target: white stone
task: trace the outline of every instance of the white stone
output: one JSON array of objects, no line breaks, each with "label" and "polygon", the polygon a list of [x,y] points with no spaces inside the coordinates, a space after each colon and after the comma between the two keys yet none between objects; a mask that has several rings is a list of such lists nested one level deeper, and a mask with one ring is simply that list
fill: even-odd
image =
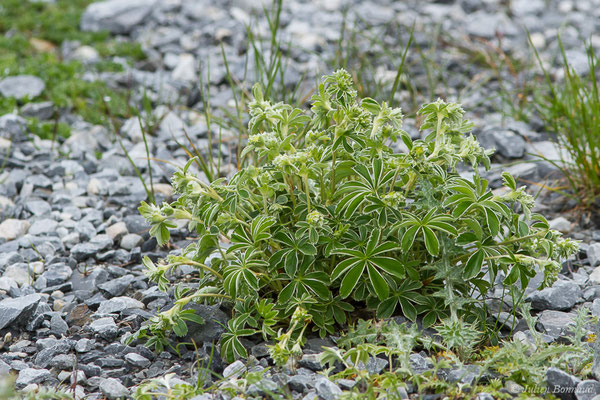
[{"label": "white stone", "polygon": [[21,286],[27,283],[31,283],[32,278],[30,275],[26,264],[15,264],[13,265],[9,265],[4,272],[3,277],[12,279],[20,286]]},{"label": "white stone", "polygon": [[128,234],[127,225],[123,222],[118,222],[106,228],[106,233],[114,240],[118,240],[124,236]]},{"label": "white stone", "polygon": [[553,229],[563,233],[569,233],[571,230],[571,224],[566,218],[562,217],[559,217],[549,221],[549,225],[550,229]]},{"label": "white stone", "polygon": [[535,32],[530,35],[530,38],[531,42],[536,49],[541,49],[545,48],[546,44],[545,36],[541,33],[539,32]]},{"label": "white stone", "polygon": [[99,54],[97,50],[90,46],[85,45],[78,48],[71,54],[70,53],[69,59],[77,60],[83,63],[89,64],[94,63],[100,60]]},{"label": "white stone", "polygon": [[30,226],[29,222],[25,220],[8,219],[0,224],[0,238],[4,238],[8,241],[13,240],[22,236],[27,232]]},{"label": "white stone", "polygon": [[31,75],[21,75],[17,76],[9,76],[1,80],[0,81],[0,94],[5,97],[13,97],[19,99],[27,97],[30,99],[34,98],[40,95],[45,88],[45,84],[39,77]]},{"label": "white stone", "polygon": [[171,74],[171,77],[173,80],[185,82],[193,82],[199,79],[196,70],[197,62],[195,58],[192,54],[184,53],[180,54],[177,66],[174,69]]}]

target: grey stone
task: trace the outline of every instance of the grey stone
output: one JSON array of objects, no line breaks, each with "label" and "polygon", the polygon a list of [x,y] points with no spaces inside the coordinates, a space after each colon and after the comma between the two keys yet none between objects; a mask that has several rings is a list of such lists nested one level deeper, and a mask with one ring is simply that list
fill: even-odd
[{"label": "grey stone", "polygon": [[104,317],[106,318],[101,318],[92,322],[89,327],[92,332],[105,339],[109,341],[114,339],[117,336],[118,330],[117,326],[114,321],[112,317]]},{"label": "grey stone", "polygon": [[114,240],[118,240],[120,239],[128,233],[126,224],[123,222],[118,222],[106,228],[106,234],[107,234]]},{"label": "grey stone", "polygon": [[108,297],[113,297],[120,296],[125,293],[130,286],[134,279],[133,275],[128,274],[122,277],[108,281],[98,286],[99,289]]},{"label": "grey stone", "polygon": [[176,81],[188,82],[192,82],[198,79],[198,75],[196,70],[197,66],[197,62],[195,58],[192,54],[184,53],[179,55],[179,57],[177,65],[171,74],[171,78]]},{"label": "grey stone", "polygon": [[154,0],[107,0],[90,4],[84,12],[81,19],[81,29],[84,31],[98,31],[107,30],[113,33],[126,34],[132,31],[134,27],[141,23],[148,15],[152,10],[156,1]]},{"label": "grey stone", "polygon": [[77,261],[82,261],[88,258],[96,256],[100,252],[112,246],[113,242],[112,238],[107,235],[97,235],[88,242],[75,245],[71,250],[71,254]]},{"label": "grey stone", "polygon": [[36,220],[30,227],[28,233],[32,235],[46,235],[50,233],[54,233],[58,225],[58,222],[52,219],[46,218],[47,219]]},{"label": "grey stone", "polygon": [[132,298],[124,296],[119,297],[115,297],[108,300],[102,302],[99,307],[97,312],[100,314],[119,313],[127,309],[134,309],[132,308],[143,309],[145,305],[141,302]]},{"label": "grey stone", "polygon": [[298,362],[298,366],[301,367],[306,368],[312,371],[321,371],[323,368],[319,360],[320,355],[318,354],[304,354]]},{"label": "grey stone", "polygon": [[496,36],[497,32],[508,36],[514,36],[519,32],[514,24],[505,14],[501,13],[490,14],[482,10],[469,14],[462,25],[470,35],[478,36],[490,39]]},{"label": "grey stone", "polygon": [[546,334],[547,334],[555,340],[563,335],[567,334],[568,327],[573,325],[575,317],[573,313],[568,313],[560,311],[550,310],[546,310],[539,314],[538,319],[538,323]]},{"label": "grey stone", "polygon": [[0,361],[0,377],[4,377],[4,376],[8,375],[11,369],[10,365],[9,365],[5,362],[1,360]]},{"label": "grey stone", "polygon": [[354,387],[355,387],[357,383],[355,380],[349,379],[337,379],[335,383],[343,390],[350,390]]},{"label": "grey stone", "polygon": [[190,400],[214,400],[214,396],[212,394],[208,393],[205,393],[198,395],[191,398]]},{"label": "grey stone", "polygon": [[47,379],[51,377],[50,371],[43,369],[26,368],[21,370],[16,381],[17,388],[22,388],[30,384],[35,383],[40,383]]},{"label": "grey stone", "polygon": [[143,134],[138,117],[134,117],[126,120],[123,124],[121,130],[121,134],[130,139],[134,143],[139,143],[143,142]]},{"label": "grey stone", "polygon": [[63,283],[67,281],[72,275],[73,271],[70,267],[63,263],[57,263],[49,266],[47,270],[43,272],[41,276],[45,279],[48,287],[55,286]]},{"label": "grey stone", "polygon": [[47,215],[51,212],[51,208],[50,204],[45,201],[41,200],[32,200],[25,203],[25,208],[35,216],[42,216]]},{"label": "grey stone", "polygon": [[421,374],[433,368],[435,366],[428,359],[419,354],[411,354],[409,358],[410,366],[412,370],[416,374]]},{"label": "grey stone", "polygon": [[481,145],[485,148],[495,148],[498,153],[504,157],[512,159],[524,157],[526,141],[519,135],[510,130],[504,129],[491,129],[485,131],[479,135],[478,139],[479,139]]},{"label": "grey stone", "polygon": [[315,386],[315,377],[307,375],[294,375],[289,379],[288,383],[287,383],[290,389],[295,391],[301,393],[309,389],[313,389]]},{"label": "grey stone", "polygon": [[18,142],[26,140],[27,132],[27,123],[25,119],[17,115],[13,114],[6,114],[0,117],[0,137],[13,140]]},{"label": "grey stone", "polygon": [[65,335],[68,331],[68,325],[59,315],[55,314],[56,315],[53,315],[50,321],[50,329],[54,334],[61,335]]},{"label": "grey stone", "polygon": [[106,378],[100,383],[99,387],[102,393],[109,399],[120,399],[128,397],[129,391],[120,381],[114,378]]},{"label": "grey stone", "polygon": [[[592,267],[596,267],[596,266],[600,265],[600,243],[594,243],[589,246],[587,253],[588,259]],[[600,283],[600,279],[597,279],[599,281],[595,283]]]},{"label": "grey stone", "polygon": [[342,394],[342,390],[335,384],[328,379],[324,377],[318,377],[315,386],[316,391],[319,396],[324,400],[334,400],[339,398]]},{"label": "grey stone", "polygon": [[458,382],[472,386],[475,382],[476,378],[480,375],[479,367],[472,365],[468,365],[463,367],[455,369],[449,372],[446,378],[447,382],[454,383]]},{"label": "grey stone", "polygon": [[238,360],[236,360],[236,361],[226,367],[223,371],[223,378],[227,379],[231,379],[239,377],[246,369],[246,367],[242,361]]},{"label": "grey stone", "polygon": [[46,101],[42,102],[31,102],[24,105],[21,110],[20,114],[26,117],[32,117],[36,118],[40,120],[46,120],[51,118],[54,114],[54,104],[50,101]]},{"label": "grey stone", "polygon": [[593,400],[596,396],[600,395],[600,382],[593,380],[585,380],[580,382],[577,386],[575,390],[575,396],[577,400]]},{"label": "grey stone", "polygon": [[45,88],[45,83],[38,77],[31,75],[19,75],[17,76],[9,76],[1,80],[0,81],[0,94],[5,97],[13,97],[19,99],[27,98],[31,99],[40,95]]},{"label": "grey stone", "polygon": [[546,378],[548,391],[557,397],[563,400],[577,400],[575,394],[575,390],[581,381],[580,379],[567,373],[566,373],[559,369],[552,367],[546,371]]},{"label": "grey stone", "polygon": [[510,4],[513,13],[517,16],[521,17],[526,15],[537,14],[543,12],[547,6],[543,0],[513,0]]},{"label": "grey stone", "polygon": [[79,339],[75,345],[75,350],[80,353],[83,353],[88,352],[94,349],[94,341],[90,339],[84,338],[80,339]]},{"label": "grey stone", "polygon": [[150,366],[151,362],[145,357],[139,354],[135,353],[132,352],[125,355],[125,360],[130,364],[137,367],[146,368]]},{"label": "grey stone", "polygon": [[31,294],[15,299],[10,298],[0,301],[0,330],[16,322],[20,324],[24,325],[30,317],[32,312],[41,300],[41,296],[38,294]]},{"label": "grey stone", "polygon": [[136,234],[128,234],[122,237],[120,244],[121,248],[128,250],[131,250],[136,247],[140,246],[143,242],[143,238],[140,236]]},{"label": "grey stone", "polygon": [[77,360],[75,354],[59,354],[52,358],[48,365],[49,367],[56,368],[62,370],[71,370],[76,364]]},{"label": "grey stone", "polygon": [[204,319],[204,324],[197,324],[194,322],[186,322],[188,327],[188,333],[184,339],[187,341],[192,341],[198,344],[205,342],[210,342],[218,340],[225,329],[224,328],[227,324],[229,318],[224,312],[219,309],[218,305],[212,306],[194,303],[188,303],[183,310],[194,309],[196,314]]},{"label": "grey stone", "polygon": [[531,302],[533,310],[569,310],[575,305],[582,295],[580,287],[574,281],[559,280],[551,287],[543,289],[544,290],[534,292],[527,297],[527,300]]},{"label": "grey stone", "polygon": [[272,380],[267,378],[262,378],[258,383],[252,384],[246,389],[246,394],[249,396],[257,396],[261,398],[271,398],[275,394],[279,392],[279,385]]}]

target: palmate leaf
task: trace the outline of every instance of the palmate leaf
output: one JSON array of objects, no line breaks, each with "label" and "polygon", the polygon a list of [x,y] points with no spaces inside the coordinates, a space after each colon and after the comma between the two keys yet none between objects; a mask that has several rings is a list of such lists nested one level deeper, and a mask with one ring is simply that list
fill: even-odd
[{"label": "palmate leaf", "polygon": [[220,343],[220,352],[221,356],[226,362],[231,363],[237,358],[248,358],[248,352],[239,339],[245,336],[251,336],[257,332],[255,329],[245,328],[239,318],[234,318],[228,322],[226,331],[222,335]]},{"label": "palmate leaf", "polygon": [[398,287],[393,287],[391,291],[391,295],[377,306],[377,314],[378,318],[388,318],[393,315],[398,305],[400,305],[403,315],[412,321],[416,320],[418,312],[415,304],[421,302],[421,297],[417,291],[422,286],[420,282],[408,280],[404,280]]},{"label": "palmate leaf", "polygon": [[405,270],[403,264],[392,257],[387,257],[383,255],[398,250],[397,244],[391,241],[379,243],[382,235],[381,231],[376,231],[372,233],[363,250],[358,250],[350,248],[340,249],[335,251],[336,254],[344,255],[349,257],[340,262],[332,272],[332,281],[336,280],[344,274],[340,288],[340,295],[344,298],[348,297],[357,285],[362,277],[366,268],[370,287],[377,297],[383,300],[388,296],[389,291],[388,284],[384,275],[389,275],[401,278],[404,277]]},{"label": "palmate leaf", "polygon": [[224,277],[223,282],[224,288],[227,294],[234,298],[241,292],[257,291],[259,288],[259,281],[256,270],[264,268],[269,265],[259,257],[259,252],[249,249],[246,252],[236,256],[232,262],[224,269],[223,273]]},{"label": "palmate leaf", "polygon": [[331,294],[329,288],[329,276],[321,271],[311,271],[314,261],[314,257],[304,257],[301,265],[295,270],[294,274],[288,274],[286,268],[286,274],[280,280],[289,282],[281,291],[278,298],[279,302],[286,303],[293,297],[301,297],[305,295],[316,296],[324,300],[330,298]]}]

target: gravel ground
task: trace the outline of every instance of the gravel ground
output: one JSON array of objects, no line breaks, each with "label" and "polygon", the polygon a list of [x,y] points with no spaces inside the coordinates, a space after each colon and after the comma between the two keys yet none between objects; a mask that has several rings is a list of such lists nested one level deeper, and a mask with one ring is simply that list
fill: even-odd
[{"label": "gravel ground", "polygon": [[[27,103],[17,113],[0,116],[0,256],[0,373],[16,372],[18,389],[72,382],[78,398],[113,399],[129,396],[135,384],[173,372],[178,380],[193,380],[189,369],[198,359],[208,361],[228,316],[217,307],[196,306],[208,325],[191,329],[188,338],[202,344],[197,353],[183,348],[181,358],[168,350],[157,355],[141,345],[126,346],[123,339],[159,310],[172,304],[172,296],[161,292],[143,275],[142,255],[157,259],[190,243],[184,229],[172,229],[172,247],[158,248],[137,208],[147,195],[133,168],[107,127],[93,126],[67,110],[57,110],[73,130],[70,139],[55,143],[30,135],[22,115],[47,119],[55,111],[52,103]],[[560,76],[556,35],[560,28],[570,62],[582,74],[588,66],[580,37],[590,37],[595,45],[600,45],[597,33],[600,1],[486,0],[395,1],[285,0],[281,20],[283,37],[289,57],[285,85],[290,90],[305,76],[299,92],[308,91],[319,76],[330,71],[344,19],[363,34],[354,43],[367,54],[377,52],[367,38],[375,35],[390,53],[380,57],[370,78],[386,83],[394,79],[395,62],[402,53],[414,21],[414,40],[425,53],[410,52],[407,62],[409,77],[417,91],[460,101],[477,127],[475,133],[484,145],[498,149],[489,177],[493,187],[499,185],[501,171],[507,170],[527,181],[539,181],[556,172],[550,164],[533,162],[532,153],[557,154],[539,120],[523,123],[500,115],[499,81],[494,70],[475,62],[461,46],[495,46],[498,53],[531,62],[525,27],[554,76]],[[253,21],[255,31],[266,34],[267,27],[259,0],[111,0],[92,4],[81,18],[81,30],[110,30],[113,35],[141,43],[148,58],[121,73],[87,74],[81,79],[100,79],[115,87],[130,87],[134,104],[144,93],[155,102],[156,133],[147,140],[152,157],[183,164],[187,157],[176,141],[185,142],[184,130],[203,152],[209,148],[197,74],[210,66],[211,103],[215,108],[231,106],[233,101],[221,52],[221,42],[233,75],[243,80],[248,45],[245,25]],[[578,259],[566,263],[555,287],[536,292],[534,278],[527,296],[549,341],[558,340],[579,306],[586,305],[600,316],[600,230],[590,229],[586,221],[563,212],[574,205],[556,195],[541,197],[536,208],[551,215],[554,228],[584,241]],[[315,358],[323,345],[334,346],[332,339],[309,339],[297,371],[268,372],[261,385],[247,387],[246,396],[264,397],[265,390],[281,389],[295,399],[333,399],[356,383],[350,380],[333,382],[316,373],[322,368]],[[232,385],[243,370],[259,371],[273,364],[263,343],[251,343],[251,360],[224,365],[216,351],[209,368],[225,377],[223,386]],[[148,176],[148,161],[137,119],[125,120],[120,132],[123,144],[142,175]],[[0,95],[21,98],[44,92],[44,81],[30,75],[1,79]],[[175,169],[168,164],[150,161],[158,202],[172,197],[169,178]],[[99,56],[73,42],[63,44],[63,55],[94,63]],[[515,90],[535,72],[535,68],[505,78],[510,90]],[[234,170],[235,152],[223,143],[224,176]],[[547,379],[567,387],[583,384],[558,372]],[[410,358],[415,368],[432,368],[419,353]],[[226,392],[199,396],[195,400],[231,398]],[[395,95],[400,105],[409,101],[410,90],[401,90]],[[454,373],[447,378],[467,383],[471,374]],[[179,270],[174,279],[188,279],[191,271]],[[373,359],[373,370],[384,370],[383,360]],[[436,69],[429,71],[422,61],[425,55]],[[223,130],[223,139],[236,137],[236,132]],[[441,83],[431,89],[431,74]],[[584,383],[600,393],[599,384]],[[406,129],[410,132],[415,122],[408,119]],[[251,62],[247,76],[254,76]],[[411,396],[411,387],[401,397]]]}]

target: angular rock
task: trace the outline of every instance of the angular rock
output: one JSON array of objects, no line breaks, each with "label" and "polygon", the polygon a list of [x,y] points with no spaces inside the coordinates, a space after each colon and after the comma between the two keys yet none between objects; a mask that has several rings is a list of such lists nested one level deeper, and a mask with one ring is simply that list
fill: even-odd
[{"label": "angular rock", "polygon": [[258,382],[249,386],[246,390],[246,395],[253,397],[264,398],[271,398],[274,394],[278,392],[279,388],[278,384],[272,380],[267,378],[263,378]]},{"label": "angular rock", "polygon": [[51,372],[46,369],[42,369],[26,368],[21,370],[16,381],[17,388],[22,388],[30,384],[35,383],[40,383],[42,382],[51,376]]},{"label": "angular rock", "polygon": [[13,97],[19,99],[27,98],[32,99],[40,95],[45,88],[45,83],[38,77],[31,75],[19,75],[17,76],[9,76],[1,80],[0,81],[0,94],[4,97]]},{"label": "angular rock", "polygon": [[172,72],[171,77],[173,80],[185,82],[192,82],[198,79],[198,76],[196,71],[197,63],[195,58],[192,54],[184,53],[179,56],[178,64]]},{"label": "angular rock", "polygon": [[184,340],[192,341],[198,344],[205,342],[210,342],[218,340],[224,331],[224,326],[226,326],[229,318],[224,312],[220,310],[218,306],[210,306],[194,303],[188,303],[183,310],[194,309],[196,314],[204,319],[204,324],[199,324],[192,322],[186,322],[188,327],[188,332]]},{"label": "angular rock", "polygon": [[573,325],[575,317],[573,313],[568,313],[560,311],[547,310],[538,315],[538,323],[546,334],[547,334],[555,340],[560,337],[566,334],[569,326]]},{"label": "angular rock", "polygon": [[20,115],[27,117],[32,117],[36,118],[40,120],[46,120],[51,118],[54,114],[54,104],[50,101],[46,101],[44,102],[28,103],[23,106],[20,111]]},{"label": "angular rock", "polygon": [[118,380],[114,378],[106,378],[100,383],[99,387],[101,391],[108,399],[112,399],[114,400],[127,398],[129,394],[129,390]]},{"label": "angular rock", "polygon": [[128,274],[122,277],[108,281],[98,286],[99,289],[108,297],[113,297],[120,296],[125,293],[130,286],[134,279],[133,275]]},{"label": "angular rock", "polygon": [[491,130],[487,130],[480,134],[478,138],[481,144],[485,148],[495,148],[498,153],[504,157],[512,159],[524,157],[526,141],[519,135],[510,130],[493,129]]},{"label": "angular rock", "polygon": [[593,380],[585,380],[580,382],[577,386],[575,390],[575,396],[577,400],[591,400],[597,397],[600,393],[600,382]]},{"label": "angular rock", "polygon": [[125,355],[125,360],[130,364],[133,366],[141,368],[147,368],[151,364],[150,360],[149,360],[145,357],[136,353],[129,353]]},{"label": "angular rock", "polygon": [[117,336],[118,330],[117,326],[112,318],[108,317],[104,317],[106,318],[101,318],[92,322],[89,327],[92,332],[105,339],[109,341],[113,340]]},{"label": "angular rock", "polygon": [[[588,259],[592,267],[596,267],[596,266],[600,265],[600,243],[594,243],[589,246],[587,253]],[[600,283],[600,276],[597,282],[594,283]]]},{"label": "angular rock", "polygon": [[299,393],[302,393],[306,391],[315,387],[315,377],[307,375],[293,375],[287,383],[290,389]]},{"label": "angular rock", "polygon": [[231,379],[239,377],[246,369],[246,367],[242,361],[238,360],[236,360],[236,361],[229,365],[223,370],[223,374],[222,374],[225,379]]},{"label": "angular rock", "polygon": [[17,115],[13,114],[6,114],[0,117],[0,137],[10,139],[17,142],[20,142],[27,139],[27,121],[23,118]]},{"label": "angular rock", "polygon": [[41,200],[31,200],[33,201],[29,201],[25,204],[25,208],[34,215],[37,216],[42,216],[47,215],[51,212],[51,208],[50,204],[45,201]]},{"label": "angular rock", "polygon": [[91,31],[95,32],[100,31],[107,30],[112,33],[123,34],[129,33],[148,16],[152,10],[156,1],[154,0],[107,0],[90,4],[84,12],[81,19],[81,29],[84,31]]},{"label": "angular rock", "polygon": [[41,296],[38,294],[31,294],[15,299],[10,298],[0,301],[0,329],[3,329],[16,321],[20,325],[24,325],[30,317],[32,312],[41,300]]},{"label": "angular rock", "polygon": [[112,298],[101,303],[97,311],[99,314],[120,313],[125,310],[135,308],[140,309],[144,309],[144,304],[141,302],[132,298],[124,296]]},{"label": "angular rock", "polygon": [[97,235],[88,242],[75,245],[71,250],[71,254],[77,261],[82,261],[90,257],[94,257],[100,252],[112,246],[113,240],[107,235]]},{"label": "angular rock", "polygon": [[50,331],[55,334],[58,335],[65,335],[68,331],[68,326],[66,322],[59,315],[55,314],[56,315],[53,315],[50,321]]},{"label": "angular rock", "polygon": [[581,381],[580,379],[556,368],[552,367],[546,371],[546,380],[549,393],[551,393],[562,400],[576,400],[575,390]]},{"label": "angular rock", "polygon": [[90,351],[94,349],[94,343],[91,339],[83,338],[79,339],[75,345],[75,350],[80,353],[84,353]]},{"label": "angular rock", "polygon": [[46,218],[47,219],[36,220],[30,227],[28,233],[32,235],[46,235],[55,232],[58,225],[58,222],[52,219]]},{"label": "angular rock", "polygon": [[533,310],[557,310],[559,311],[571,309],[579,300],[582,295],[579,285],[573,281],[559,280],[551,287],[543,289],[544,290],[534,292],[527,297],[527,300],[531,302]]},{"label": "angular rock", "polygon": [[342,390],[335,384],[328,379],[324,377],[318,377],[315,386],[316,391],[320,398],[324,400],[334,400],[338,398],[342,395]]},{"label": "angular rock", "polygon": [[126,250],[131,250],[136,247],[140,246],[143,242],[144,241],[142,237],[136,234],[128,234],[122,237],[120,244],[120,247]]}]

